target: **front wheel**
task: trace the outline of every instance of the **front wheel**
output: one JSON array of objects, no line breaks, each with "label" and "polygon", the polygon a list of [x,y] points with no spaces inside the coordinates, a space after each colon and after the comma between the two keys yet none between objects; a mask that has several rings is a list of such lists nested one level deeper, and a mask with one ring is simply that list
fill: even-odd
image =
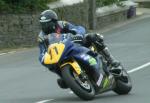
[{"label": "front wheel", "polygon": [[70,89],[78,96],[82,99],[85,100],[92,100],[95,96],[95,90],[92,84],[88,79],[83,81],[83,80],[80,79],[80,78],[75,72],[70,65],[67,65],[63,67],[62,70],[62,77]]},{"label": "front wheel", "polygon": [[116,86],[114,90],[114,92],[115,92],[120,95],[127,94],[131,91],[132,87],[131,79],[129,75],[125,69],[122,69],[121,72],[122,72],[120,76],[118,77],[116,77]]}]

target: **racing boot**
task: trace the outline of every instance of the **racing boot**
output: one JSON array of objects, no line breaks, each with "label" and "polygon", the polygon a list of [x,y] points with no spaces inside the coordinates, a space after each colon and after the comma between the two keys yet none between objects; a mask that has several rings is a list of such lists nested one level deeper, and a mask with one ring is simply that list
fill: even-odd
[{"label": "racing boot", "polygon": [[68,87],[63,79],[59,78],[61,79],[57,79],[57,82],[60,88],[65,89],[69,88]]},{"label": "racing boot", "polygon": [[120,66],[120,62],[114,59],[114,58],[109,51],[109,50],[106,46],[101,52],[101,53],[104,57],[108,63],[108,65],[110,65],[112,67],[116,68]]},{"label": "racing boot", "polygon": [[120,66],[120,62],[114,59],[114,58],[109,51],[108,47],[106,46],[104,42],[104,38],[103,35],[99,34],[95,34],[94,36],[93,34],[92,40],[93,38],[93,42],[98,52],[98,53],[102,54],[108,63],[109,66],[110,64],[112,68],[113,67],[118,68],[116,67]]},{"label": "racing boot", "polygon": [[109,66],[110,64],[112,68],[113,67],[117,68],[120,64],[121,63],[114,59],[114,58],[110,53],[107,47],[104,42],[104,38],[103,35],[96,33],[92,33],[94,34],[90,34],[86,35],[85,44],[88,48],[90,44],[91,46],[93,43],[95,47],[97,52],[102,55],[103,55]]}]

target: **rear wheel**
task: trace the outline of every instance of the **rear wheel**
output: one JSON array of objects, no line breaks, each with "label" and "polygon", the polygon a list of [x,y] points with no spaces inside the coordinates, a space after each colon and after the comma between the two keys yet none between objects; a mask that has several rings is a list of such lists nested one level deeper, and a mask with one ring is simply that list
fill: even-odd
[{"label": "rear wheel", "polygon": [[84,80],[77,75],[70,65],[67,65],[63,67],[62,70],[62,77],[70,89],[78,96],[82,99],[85,100],[92,100],[94,98],[95,94],[95,90],[92,84],[89,79]]},{"label": "rear wheel", "polygon": [[127,94],[131,91],[132,87],[131,79],[129,75],[125,69],[122,69],[121,72],[122,72],[120,76],[118,77],[116,77],[116,86],[114,90],[114,92],[115,92],[120,95]]}]

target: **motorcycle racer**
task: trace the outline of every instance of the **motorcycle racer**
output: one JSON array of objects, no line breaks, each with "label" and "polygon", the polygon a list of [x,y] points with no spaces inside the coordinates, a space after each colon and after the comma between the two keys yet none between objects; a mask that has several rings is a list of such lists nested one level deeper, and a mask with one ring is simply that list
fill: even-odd
[{"label": "motorcycle racer", "polygon": [[[84,27],[82,26],[78,26],[66,21],[64,21],[58,20],[58,17],[56,13],[52,10],[46,10],[42,12],[39,19],[40,24],[42,29],[38,36],[38,40],[39,44],[40,54],[39,59],[41,63],[42,64],[51,70],[49,65],[44,64],[43,60],[44,60],[45,53],[47,52],[48,44],[49,46],[48,39],[48,34],[55,33],[56,33],[56,37],[59,36],[64,33],[70,33],[74,35],[74,40],[77,41],[83,42],[83,45],[86,47],[90,47],[93,43],[96,48],[99,54],[100,53],[107,61],[109,66],[110,64],[113,67],[118,67],[120,64],[121,63],[114,59],[114,58],[110,53],[108,49],[108,48],[104,42],[103,36],[99,34],[95,33],[91,34],[86,34],[86,31]],[[65,88],[67,88],[63,82],[63,80],[62,79],[58,79],[57,81],[60,87]],[[56,72],[55,70],[54,72]]]}]

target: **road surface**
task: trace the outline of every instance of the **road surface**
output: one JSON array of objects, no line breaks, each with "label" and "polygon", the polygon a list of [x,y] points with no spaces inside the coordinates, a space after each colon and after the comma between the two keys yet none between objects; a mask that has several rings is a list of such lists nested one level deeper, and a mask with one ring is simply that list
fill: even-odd
[{"label": "road surface", "polygon": [[[57,76],[46,69],[46,68],[42,67],[38,61],[38,49],[36,48],[20,51],[14,53],[2,54],[0,56],[0,103],[81,103],[86,101],[81,100],[68,89],[67,90],[63,90],[58,87],[56,82]],[[112,53],[116,58],[122,62],[128,71],[141,66],[145,64],[150,62],[150,18],[144,18],[146,19],[139,20],[135,22],[131,23],[104,33],[106,42]],[[150,82],[150,67],[149,65],[143,66],[140,70],[130,73],[133,83],[133,88],[130,94],[126,95],[120,96],[112,92],[105,93],[97,96],[94,100],[86,102],[86,103],[150,103],[150,88],[149,90]]]}]

